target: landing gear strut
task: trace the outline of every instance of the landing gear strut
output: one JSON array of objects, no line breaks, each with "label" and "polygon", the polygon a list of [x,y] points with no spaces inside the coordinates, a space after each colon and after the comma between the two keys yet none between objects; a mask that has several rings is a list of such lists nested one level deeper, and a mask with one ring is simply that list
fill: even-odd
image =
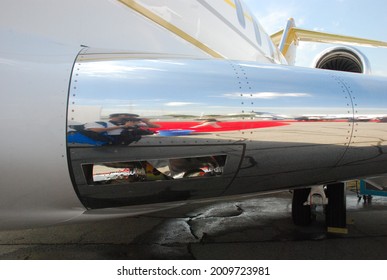
[{"label": "landing gear strut", "polygon": [[311,189],[310,188],[306,188],[304,189],[297,189],[293,190],[292,209],[292,218],[295,225],[304,226],[306,226],[310,224],[312,220],[311,206],[309,205],[304,205],[307,200]]},{"label": "landing gear strut", "polygon": [[346,204],[345,187],[345,183],[336,183],[327,185],[326,194],[328,198],[328,204],[326,208],[326,223],[328,232],[333,233],[347,233],[346,224]]},{"label": "landing gear strut", "polygon": [[292,218],[295,225],[306,226],[310,224],[315,216],[315,214],[311,209],[317,205],[323,205],[325,208],[326,223],[328,232],[333,233],[347,233],[346,224],[346,206],[345,183],[335,183],[333,184],[328,184],[324,189],[323,186],[301,189],[297,189],[293,190],[292,211]]}]

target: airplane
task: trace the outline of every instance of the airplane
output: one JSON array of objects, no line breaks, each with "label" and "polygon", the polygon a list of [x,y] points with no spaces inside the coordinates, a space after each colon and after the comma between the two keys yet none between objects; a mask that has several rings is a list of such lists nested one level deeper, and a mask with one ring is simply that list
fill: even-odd
[{"label": "airplane", "polygon": [[[294,20],[290,19],[284,30],[270,37],[241,0],[189,0],[185,1],[155,0],[14,1],[3,0],[0,5],[0,73],[3,97],[0,112],[2,122],[0,198],[0,229],[29,228],[138,215],[198,202],[248,198],[260,193],[293,190],[292,215],[295,225],[308,225],[312,221],[311,202],[316,194],[321,196],[326,207],[327,225],[332,228],[345,228],[345,200],[344,183],[348,180],[373,178],[387,173],[386,141],[387,137],[387,118],[386,78],[371,75],[370,63],[363,54],[350,45],[387,46],[385,42],[375,41],[304,30],[295,27]],[[341,45],[325,50],[316,60],[315,69],[294,66],[296,46],[300,40],[335,43]]]}]

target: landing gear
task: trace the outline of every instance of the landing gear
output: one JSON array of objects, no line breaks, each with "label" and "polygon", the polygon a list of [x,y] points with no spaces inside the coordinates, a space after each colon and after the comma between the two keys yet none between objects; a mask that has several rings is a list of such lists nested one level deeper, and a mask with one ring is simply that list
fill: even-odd
[{"label": "landing gear", "polygon": [[315,218],[316,211],[312,211],[316,206],[320,205],[324,206],[327,229],[329,233],[338,233],[343,234],[347,233],[346,224],[346,206],[345,183],[335,183],[333,184],[329,184],[325,186],[315,186],[311,188],[299,189],[293,190],[292,209],[292,218],[295,225],[302,226],[308,226]]},{"label": "landing gear", "polygon": [[327,185],[326,194],[328,198],[328,204],[326,208],[326,224],[329,232],[334,233],[347,233],[346,224],[346,205],[345,184],[343,183],[336,183]]},{"label": "landing gear", "polygon": [[292,218],[295,225],[304,226],[306,226],[310,224],[312,220],[311,206],[309,205],[304,205],[308,198],[310,192],[310,188],[307,188],[303,189],[297,189],[293,190],[292,209]]}]

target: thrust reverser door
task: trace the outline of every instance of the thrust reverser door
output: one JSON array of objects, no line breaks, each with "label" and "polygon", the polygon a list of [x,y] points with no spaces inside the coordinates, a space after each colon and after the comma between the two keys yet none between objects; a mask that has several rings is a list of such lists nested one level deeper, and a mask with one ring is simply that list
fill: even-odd
[{"label": "thrust reverser door", "polygon": [[231,182],[239,165],[243,146],[239,145],[217,146],[167,146],[119,147],[108,146],[95,148],[91,147],[70,147],[74,179],[80,196],[84,204],[90,208],[98,208],[166,202],[208,197],[219,196]]}]

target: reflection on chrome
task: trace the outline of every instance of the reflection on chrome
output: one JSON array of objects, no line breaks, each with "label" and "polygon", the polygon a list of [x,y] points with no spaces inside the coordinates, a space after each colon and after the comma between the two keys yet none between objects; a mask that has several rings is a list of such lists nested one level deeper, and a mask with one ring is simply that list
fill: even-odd
[{"label": "reflection on chrome", "polygon": [[138,118],[139,116],[135,114],[125,113],[115,113],[109,115],[109,119],[105,121],[99,121],[82,124],[70,124],[68,130],[68,142],[73,145],[76,144],[88,144],[96,146],[111,145],[128,145],[134,142],[137,142],[141,139],[142,135],[151,135],[155,133],[148,128],[157,128],[159,125],[152,123],[147,119],[143,118]]},{"label": "reflection on chrome", "polygon": [[203,177],[218,176],[222,175],[224,166],[226,161],[226,155],[218,155],[216,156],[184,158],[165,159],[142,161],[105,163],[89,164],[84,164],[83,169],[86,179],[89,185],[120,184],[126,184],[135,182],[156,181],[160,181],[187,178]]},{"label": "reflection on chrome", "polygon": [[[387,154],[387,101],[384,97],[387,82],[382,78],[331,71],[221,60],[194,60],[153,56],[124,54],[99,54],[81,54],[75,62],[69,97],[67,137],[71,170],[77,190],[86,205],[93,208],[175,200],[183,198],[202,198],[218,195],[238,194],[292,186],[297,187],[303,184],[317,185],[343,178],[352,178],[353,174],[387,174]],[[195,183],[206,179],[209,174],[204,167],[197,169],[189,167],[188,159],[200,160],[215,155],[217,163],[210,168],[216,176],[210,176],[205,185]],[[157,175],[149,173],[149,166],[161,173]],[[175,180],[194,176],[202,180]],[[137,195],[139,191],[143,192],[140,200]],[[123,166],[111,166],[112,162]]]}]

